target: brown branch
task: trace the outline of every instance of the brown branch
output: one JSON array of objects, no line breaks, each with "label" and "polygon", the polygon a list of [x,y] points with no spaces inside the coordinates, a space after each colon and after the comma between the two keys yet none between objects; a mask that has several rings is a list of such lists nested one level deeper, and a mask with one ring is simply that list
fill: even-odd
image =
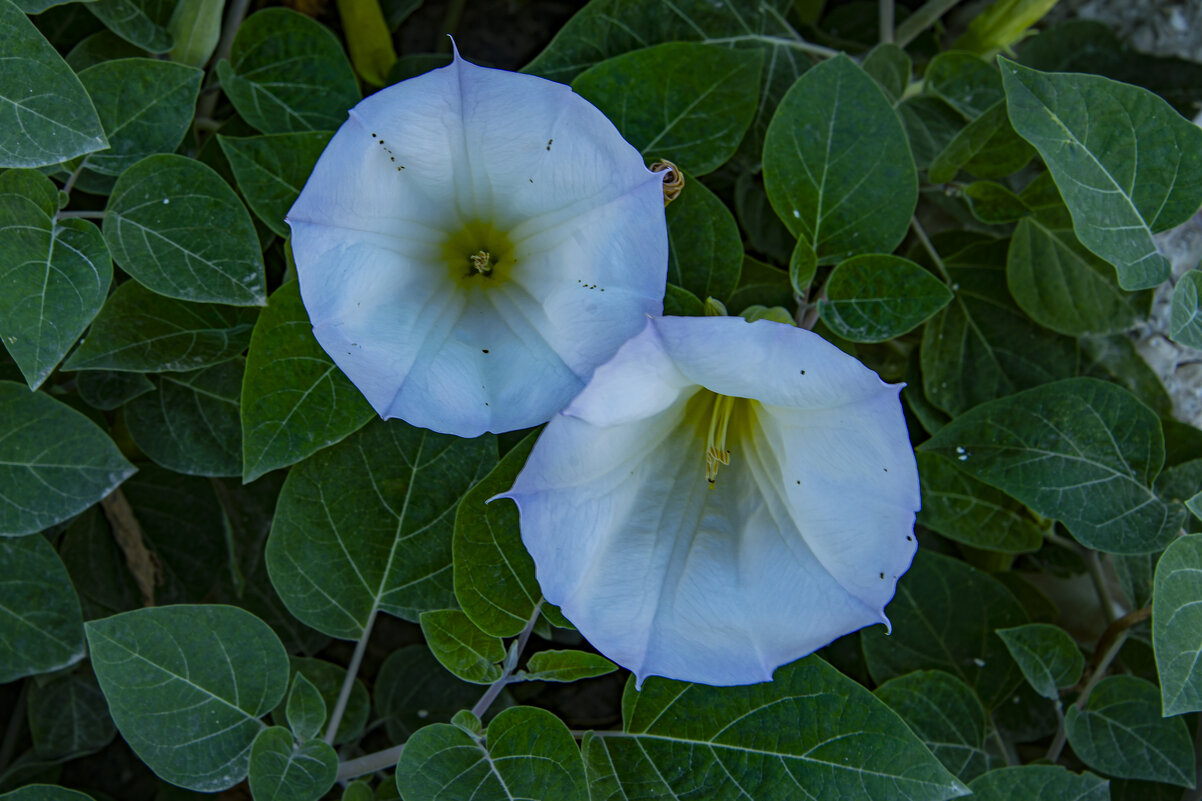
[{"label": "brown branch", "polygon": [[143,607],[155,606],[154,588],[163,582],[161,566],[156,556],[146,546],[141,527],[121,489],[117,488],[101,501],[101,507],[112,529],[113,537],[125,556],[127,565],[142,594]]}]

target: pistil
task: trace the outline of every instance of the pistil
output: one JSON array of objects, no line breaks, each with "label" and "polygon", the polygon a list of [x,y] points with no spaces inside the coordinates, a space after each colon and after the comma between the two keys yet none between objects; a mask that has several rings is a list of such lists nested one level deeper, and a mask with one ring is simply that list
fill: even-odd
[{"label": "pistil", "polygon": [[736,398],[716,393],[708,431],[706,453],[706,479],[711,489],[714,487],[719,466],[730,465],[730,452],[726,447],[726,438]]}]

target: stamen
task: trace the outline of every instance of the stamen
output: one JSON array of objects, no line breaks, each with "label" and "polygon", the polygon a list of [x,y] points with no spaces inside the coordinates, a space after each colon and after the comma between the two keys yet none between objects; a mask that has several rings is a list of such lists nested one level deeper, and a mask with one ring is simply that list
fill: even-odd
[{"label": "stamen", "polygon": [[486,251],[480,250],[470,256],[469,260],[471,263],[473,273],[481,274],[486,276],[492,274],[493,264],[491,255]]},{"label": "stamen", "polygon": [[707,437],[706,460],[706,479],[711,489],[715,486],[717,472],[720,465],[730,465],[730,451],[726,449],[726,439],[730,418],[733,412],[735,401],[734,397],[716,394]]}]

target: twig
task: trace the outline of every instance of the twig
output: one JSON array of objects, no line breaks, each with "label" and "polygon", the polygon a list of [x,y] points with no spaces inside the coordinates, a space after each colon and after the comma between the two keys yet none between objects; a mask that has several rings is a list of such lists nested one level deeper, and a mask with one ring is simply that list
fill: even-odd
[{"label": "twig", "polygon": [[895,33],[895,43],[902,47],[906,46],[948,11],[958,4],[961,0],[929,0],[925,4],[897,26]]},{"label": "twig", "polygon": [[911,224],[912,229],[944,279],[950,285],[952,282],[950,276],[942,259],[934,247],[921,224],[916,217],[912,217]]},{"label": "twig", "polygon": [[894,32],[895,10],[893,0],[879,0],[879,34],[881,43],[892,43],[894,40]]},{"label": "twig", "polygon": [[127,565],[141,593],[144,607],[153,607],[155,587],[162,583],[162,572],[157,558],[146,546],[140,524],[121,489],[117,488],[99,503],[110,525],[115,540],[125,556]]},{"label": "twig", "polygon": [[404,748],[404,744],[402,744],[347,761],[340,764],[337,775],[337,781],[341,782],[395,767]]},{"label": "twig", "polygon": [[331,746],[334,742],[338,728],[345,713],[358,671],[361,665],[368,641],[373,628],[377,613],[377,608],[373,607],[362,633],[355,647],[338,697],[330,716],[324,740]]},{"label": "twig", "polygon": [[1114,611],[1114,602],[1107,586],[1103,568],[1098,553],[1094,550],[1082,547],[1081,552],[1108,625],[1114,623],[1117,617]]},{"label": "twig", "polygon": [[70,175],[61,190],[64,194],[69,196],[74,186],[85,167],[88,158],[81,159],[80,163]]}]

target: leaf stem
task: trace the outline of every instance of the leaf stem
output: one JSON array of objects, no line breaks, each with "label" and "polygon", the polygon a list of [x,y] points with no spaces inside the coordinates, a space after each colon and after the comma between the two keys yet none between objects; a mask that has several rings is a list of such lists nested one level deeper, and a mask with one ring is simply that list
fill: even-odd
[{"label": "leaf stem", "polygon": [[1085,562],[1102,610],[1108,625],[1113,624],[1117,618],[1114,609],[1114,602],[1106,583],[1103,567],[1098,553],[1094,550],[1082,547],[1080,550]]},{"label": "leaf stem", "polygon": [[[210,81],[215,80],[216,70],[216,65],[221,61],[229,58],[232,48],[232,42],[249,8],[250,0],[231,0],[225,20],[218,46],[209,62],[212,66],[210,70]],[[216,107],[219,95],[217,91],[203,93],[198,103],[196,115],[197,119],[211,118]]]},{"label": "leaf stem", "polygon": [[1053,764],[1057,762],[1061,754],[1066,741],[1066,726],[1062,703],[1057,699],[1055,705],[1055,709],[1058,720],[1058,728],[1054,739],[1045,757],[1047,761]]},{"label": "leaf stem", "polygon": [[404,748],[404,743],[390,748],[379,751],[341,763],[338,770],[336,782],[341,782],[395,767]]},{"label": "leaf stem", "polygon": [[511,679],[519,657],[526,645],[539,616],[543,600],[541,598],[535,606],[532,615],[523,629],[518,635],[514,649],[514,658],[508,661],[500,678],[493,682],[480,699],[474,706],[470,712],[478,718],[482,718]]},{"label": "leaf stem", "polygon": [[925,4],[897,26],[894,39],[895,43],[902,47],[906,46],[948,11],[958,4],[961,0],[929,0]]},{"label": "leaf stem", "polygon": [[1021,764],[1014,753],[1011,745],[1003,738],[999,729],[991,719],[991,733],[997,743],[1007,767],[1012,767]]},{"label": "leaf stem", "polygon": [[347,669],[346,674],[335,705],[331,713],[324,739],[327,744],[333,745],[338,729],[347,707],[356,676],[361,665],[368,641],[373,628],[377,613],[377,609],[373,608],[361,636],[357,642]]},{"label": "leaf stem", "polygon": [[786,39],[781,37],[758,34],[747,34],[736,36],[704,39],[703,42],[709,44],[735,44],[749,42],[787,47],[802,52],[822,58],[831,58],[839,55],[842,51],[811,43],[796,35],[793,39]]},{"label": "leaf stem", "polygon": [[82,158],[79,164],[70,175],[64,184],[61,191],[69,197],[70,193],[85,167],[88,158]]},{"label": "leaf stem", "polygon": [[879,0],[879,31],[881,43],[892,43],[894,39],[895,8],[893,0]]},{"label": "leaf stem", "polygon": [[911,227],[918,239],[925,249],[947,284],[951,285],[952,283],[950,276],[942,259],[936,250],[921,224],[920,224],[916,216],[911,218]]},{"label": "leaf stem", "polygon": [[106,212],[102,210],[79,210],[77,211],[61,211],[56,215],[58,219],[69,219],[73,218],[92,219],[102,220],[105,216]]}]

